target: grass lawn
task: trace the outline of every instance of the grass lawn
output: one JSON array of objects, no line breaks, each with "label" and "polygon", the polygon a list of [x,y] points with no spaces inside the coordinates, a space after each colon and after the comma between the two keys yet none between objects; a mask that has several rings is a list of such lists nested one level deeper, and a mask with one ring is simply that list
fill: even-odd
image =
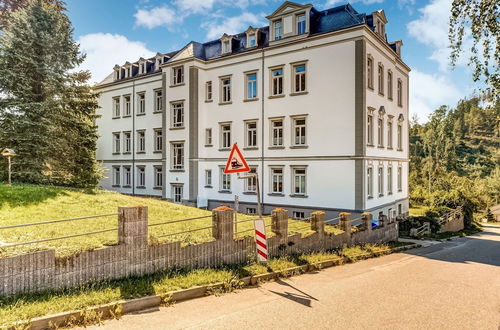
[{"label": "grass lawn", "polygon": [[[195,217],[210,216],[212,212],[205,210],[181,205],[154,198],[131,196],[97,189],[87,190],[39,185],[18,185],[8,186],[0,184],[0,226],[4,226],[94,215],[116,213],[119,206],[132,206],[143,205],[148,206],[150,224]],[[59,223],[0,230],[0,242],[7,243],[24,242],[113,228],[117,227],[117,216],[106,217]],[[70,255],[77,252],[117,244],[117,231],[42,243],[14,248],[0,248],[0,257],[38,250],[55,248],[57,255]],[[210,229],[172,236],[160,237],[172,233],[211,226],[211,217],[197,220],[157,226],[149,228],[151,242],[181,241],[185,244],[193,244],[212,240]],[[306,234],[312,231],[304,227],[308,225],[301,221],[290,220],[290,232],[298,232]],[[247,231],[236,236],[253,236],[253,223],[249,221],[238,225],[237,231]],[[256,216],[238,215],[238,221],[252,219]],[[339,231],[334,226],[327,226],[327,231],[332,232]],[[271,219],[267,216],[265,224],[271,224]],[[267,233],[272,235],[269,227]]]}]

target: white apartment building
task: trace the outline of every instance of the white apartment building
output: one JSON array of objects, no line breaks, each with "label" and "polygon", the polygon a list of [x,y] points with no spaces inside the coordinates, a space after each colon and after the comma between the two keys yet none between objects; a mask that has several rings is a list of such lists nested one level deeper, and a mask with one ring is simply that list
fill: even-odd
[{"label": "white apartment building", "polygon": [[256,213],[256,187],[254,179],[240,180],[235,174],[225,175],[223,171],[232,144],[237,143],[253,171],[259,174],[264,212],[269,213],[275,207],[287,208],[295,218],[307,217],[313,210],[326,210],[328,217],[334,217],[341,211],[360,213],[365,211],[392,216],[406,213],[408,209],[408,76],[410,69],[401,59],[401,41],[388,42],[385,28],[387,21],[383,10],[367,14],[357,13],[350,4],[324,10],[287,1],[268,16],[269,26],[248,29],[237,35],[223,35],[220,39],[205,43],[191,42],[179,51],[164,54],[115,67],[113,73],[95,88],[100,94],[98,158],[106,170],[106,176],[101,182],[102,187],[128,194],[156,196],[178,203],[211,208],[221,205],[233,205],[235,194],[239,196],[239,212]]}]

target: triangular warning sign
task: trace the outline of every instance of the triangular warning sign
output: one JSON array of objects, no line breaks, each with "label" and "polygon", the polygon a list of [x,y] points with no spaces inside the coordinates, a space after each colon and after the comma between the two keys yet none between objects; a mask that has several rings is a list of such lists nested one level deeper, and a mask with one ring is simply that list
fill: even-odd
[{"label": "triangular warning sign", "polygon": [[247,163],[242,154],[237,146],[236,142],[233,146],[231,151],[225,168],[224,173],[228,174],[229,173],[246,172],[250,171],[250,168]]}]

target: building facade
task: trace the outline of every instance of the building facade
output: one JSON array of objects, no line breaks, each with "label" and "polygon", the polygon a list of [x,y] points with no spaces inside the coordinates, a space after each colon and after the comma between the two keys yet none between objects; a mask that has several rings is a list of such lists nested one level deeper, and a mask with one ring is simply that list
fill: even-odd
[{"label": "building facade", "polygon": [[256,183],[254,179],[238,179],[237,174],[225,175],[223,171],[232,144],[237,143],[253,171],[258,173],[265,214],[275,207],[285,207],[296,218],[307,217],[312,210],[325,210],[330,218],[342,211],[357,213],[365,211],[392,216],[406,213],[408,208],[408,76],[410,69],[401,59],[401,41],[388,42],[385,31],[387,20],[383,10],[368,15],[356,12],[349,4],[321,11],[311,6],[286,1],[268,17],[269,26],[258,28],[251,27],[238,35],[223,35],[220,39],[205,43],[192,42],[178,51],[114,67],[113,73],[96,87],[100,94],[98,158],[108,173],[101,183],[102,187],[128,194],[158,196],[178,203],[211,208],[220,205],[232,205],[236,194],[239,198],[239,212],[256,213]]}]

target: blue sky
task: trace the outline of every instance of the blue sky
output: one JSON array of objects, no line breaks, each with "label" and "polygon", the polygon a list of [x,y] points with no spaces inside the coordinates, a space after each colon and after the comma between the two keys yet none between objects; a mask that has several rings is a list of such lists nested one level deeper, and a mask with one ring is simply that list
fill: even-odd
[{"label": "blue sky", "polygon": [[[267,26],[265,16],[273,12],[283,1],[271,0],[176,0],[172,1],[148,0],[67,0],[68,14],[74,26],[74,36],[88,57],[82,68],[88,69],[93,73],[93,81],[100,81],[111,72],[114,65],[136,60],[142,56],[150,56],[158,52],[166,52],[179,49],[192,40],[202,42],[219,38],[224,33],[232,34],[244,31],[249,26]],[[352,0],[351,5],[359,12],[370,13],[376,10],[384,9],[389,22],[386,29],[390,41],[402,39],[404,44],[402,52],[403,59],[412,69],[410,76],[410,113],[418,115],[420,121],[425,121],[429,112],[443,104],[453,106],[460,99],[471,95],[476,86],[472,84],[470,70],[466,65],[466,56],[462,56],[458,66],[452,71],[448,64],[448,19],[452,0]],[[310,1],[296,1],[300,3],[311,3],[318,9],[324,9],[347,3],[339,0],[314,0]]]}]

